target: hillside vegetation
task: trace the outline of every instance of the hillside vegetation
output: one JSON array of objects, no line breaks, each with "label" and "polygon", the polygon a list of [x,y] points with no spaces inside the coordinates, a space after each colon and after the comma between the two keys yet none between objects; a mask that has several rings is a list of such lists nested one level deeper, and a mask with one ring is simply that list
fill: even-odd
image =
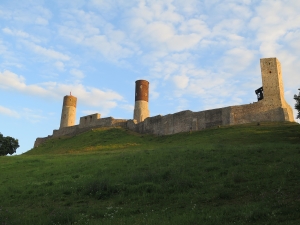
[{"label": "hillside vegetation", "polygon": [[183,133],[167,136],[141,135],[120,128],[108,129],[95,129],[75,137],[54,139],[19,156],[0,158],[1,171],[0,176],[0,224],[50,224],[194,224],[209,224],[214,225],[223,224],[300,224],[300,125],[295,123],[261,123],[260,126],[253,124],[223,127],[188,133]]}]

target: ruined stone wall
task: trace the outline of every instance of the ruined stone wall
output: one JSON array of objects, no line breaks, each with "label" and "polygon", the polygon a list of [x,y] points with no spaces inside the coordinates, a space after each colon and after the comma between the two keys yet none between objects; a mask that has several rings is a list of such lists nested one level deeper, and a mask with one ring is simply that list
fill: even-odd
[{"label": "ruined stone wall", "polygon": [[93,114],[92,118],[89,117],[91,116],[87,116],[90,121],[89,123],[85,123],[85,117],[81,117],[81,118],[80,122],[84,122],[78,125],[62,128],[58,130],[54,130],[53,133],[53,137],[58,137],[66,135],[71,135],[80,133],[84,132],[93,128],[110,127],[126,127],[126,124],[127,120],[117,119],[115,119],[112,117],[103,118],[99,119],[95,119],[101,114]]},{"label": "ruined stone wall", "polygon": [[101,115],[97,113],[95,114],[89,115],[82,117],[80,117],[79,127],[81,128],[86,127],[94,126],[96,125],[98,120],[100,119]]},{"label": "ruined stone wall", "polygon": [[79,125],[74,125],[76,126],[64,127],[57,130],[53,130],[53,132],[52,136],[54,137],[58,137],[71,134],[73,133],[77,133],[75,132],[79,129]]},{"label": "ruined stone wall", "polygon": [[[86,117],[91,120],[88,126],[85,122],[85,117],[82,117],[79,125],[62,128],[58,130],[54,130],[53,134],[50,138],[54,137],[55,138],[66,135],[73,136],[85,132],[94,128],[108,127],[121,127],[140,133],[146,133],[158,135],[168,135],[182,132],[197,131],[218,126],[242,124],[247,123],[269,121],[294,121],[289,119],[289,113],[287,108],[280,107],[274,108],[264,105],[262,101],[260,101],[255,103],[251,104],[221,108],[196,112],[189,111],[189,110],[163,116],[160,115],[146,118],[144,121],[139,123],[135,120],[131,120],[115,119],[111,117],[99,119],[94,119],[99,117],[99,114],[94,114]],[[34,146],[36,147],[45,141],[49,139],[49,137],[45,138],[37,138]]]},{"label": "ruined stone wall", "polygon": [[210,110],[195,112],[189,111],[189,110],[163,116],[159,115],[154,117],[150,117],[139,123],[135,120],[127,120],[127,128],[139,133],[147,133],[159,135],[168,135],[183,132],[203,130],[208,128],[226,125],[232,125],[248,123],[268,121],[289,121],[293,122],[294,120],[290,120],[289,115],[288,108],[279,107],[275,108],[267,106],[260,101],[252,104],[233,106]]},{"label": "ruined stone wall", "polygon": [[53,137],[49,135],[48,137],[38,138],[36,138],[34,145],[34,147],[38,147],[39,146],[48,140],[52,138]]},{"label": "ruined stone wall", "polygon": [[289,120],[286,116],[286,109],[281,107],[280,107],[275,108],[264,105],[261,101],[256,103],[238,106],[232,106],[231,109],[232,119],[230,124],[232,125],[256,122],[269,121],[269,122],[274,121],[289,121],[293,122],[293,120]]},{"label": "ruined stone wall", "polygon": [[182,132],[195,131],[217,126],[230,124],[230,107],[223,108],[196,112],[189,111],[189,110],[163,116],[159,115],[154,117],[150,117],[139,123],[135,120],[131,120],[127,121],[127,128],[131,130],[135,131],[139,133],[149,133],[159,135],[168,135]]},{"label": "ruined stone wall", "polygon": [[[97,117],[101,115],[99,114],[94,114],[91,116],[93,116],[89,125],[86,124],[82,125],[78,125],[66,127],[61,128],[57,130],[53,130],[53,134],[48,136],[49,137],[41,138],[37,138],[34,144],[34,147],[38,147],[39,145],[52,138],[58,138],[64,136],[74,136],[90,130],[93,129],[105,127],[121,127],[126,128],[127,122],[127,120],[121,119],[115,119],[112,117],[105,118],[94,120],[92,119]],[[85,117],[81,117],[81,121],[85,121]],[[90,118],[89,115],[88,118]]]}]

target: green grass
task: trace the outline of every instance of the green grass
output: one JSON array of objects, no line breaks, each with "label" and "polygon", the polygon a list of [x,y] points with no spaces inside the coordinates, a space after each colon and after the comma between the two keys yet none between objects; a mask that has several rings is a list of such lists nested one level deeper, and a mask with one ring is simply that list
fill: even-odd
[{"label": "green grass", "polygon": [[142,135],[121,129],[96,129],[71,138],[54,139],[20,156],[0,157],[0,224],[121,224],[223,224],[300,224],[300,125],[295,123],[261,123],[260,127],[255,124],[224,127],[189,133],[184,133],[167,136]]}]

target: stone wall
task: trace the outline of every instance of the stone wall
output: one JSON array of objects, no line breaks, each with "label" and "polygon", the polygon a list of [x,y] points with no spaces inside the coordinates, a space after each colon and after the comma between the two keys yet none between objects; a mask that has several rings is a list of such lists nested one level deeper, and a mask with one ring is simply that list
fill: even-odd
[{"label": "stone wall", "polygon": [[288,109],[280,107],[272,108],[265,107],[260,101],[256,103],[237,106],[233,106],[216,109],[197,112],[193,112],[189,110],[163,116],[159,115],[154,117],[149,117],[139,124],[134,120],[127,120],[127,128],[139,133],[147,133],[159,135],[168,135],[183,132],[203,130],[208,128],[226,125],[231,125],[267,121],[291,121],[288,116]]},{"label": "stone wall", "polygon": [[[49,137],[41,138],[37,138],[34,144],[34,147],[38,147],[39,145],[52,138],[56,138],[64,136],[71,136],[69,137],[75,136],[81,133],[83,133],[92,129],[100,128],[105,127],[121,127],[126,128],[127,120],[121,119],[115,119],[112,117],[105,118],[94,120],[93,121],[93,117],[88,125],[84,123],[84,125],[80,123],[79,125],[61,128],[57,130],[53,130],[53,134],[48,136]],[[97,116],[101,114],[99,114],[95,114],[87,116],[90,120],[90,116],[98,117]],[[80,119],[85,122],[85,117],[81,117]]]},{"label": "stone wall", "polygon": [[134,120],[129,120],[115,119],[111,117],[101,119],[99,114],[94,114],[83,117],[81,117],[79,125],[60,128],[59,130],[54,130],[53,135],[45,138],[37,138],[34,146],[36,147],[50,138],[63,136],[66,135],[73,136],[93,128],[108,127],[122,127],[140,133],[146,133],[160,135],[168,135],[182,132],[195,131],[225,125],[232,125],[256,122],[271,121],[287,121],[294,122],[293,112],[291,107],[287,103],[284,98],[284,93],[280,62],[275,58],[260,59],[264,97],[264,98],[256,103],[236,106],[232,106],[216,109],[194,112],[188,110],[162,116],[149,117],[148,102],[148,81],[140,80],[136,82],[136,98],[134,114]]},{"label": "stone wall", "polygon": [[182,132],[195,131],[217,126],[230,124],[230,107],[223,108],[203,111],[197,112],[193,112],[189,110],[163,116],[159,115],[154,117],[150,117],[146,118],[142,123],[138,123],[134,120],[127,120],[127,128],[131,130],[135,131],[139,133],[149,133],[159,135],[168,135]]},{"label": "stone wall", "polygon": [[[98,118],[96,117],[100,114],[92,114],[94,115],[89,122],[90,123],[81,123],[78,125],[62,128],[58,130],[54,130],[52,136],[54,137],[58,137],[66,135],[75,135],[89,130],[93,128],[110,127],[126,127],[126,124],[127,120],[119,119],[115,119],[112,117],[97,119],[93,120],[93,118]],[[85,120],[85,117],[81,117],[81,122]],[[86,117],[88,117],[88,119],[90,119],[90,115]]]},{"label": "stone wall", "polygon": [[81,128],[93,126],[95,126],[99,120],[101,116],[101,115],[97,113],[95,114],[89,115],[82,117],[80,117],[80,121],[79,126]]},{"label": "stone wall", "polygon": [[85,132],[94,128],[109,127],[121,127],[140,133],[145,133],[159,135],[168,135],[182,132],[197,131],[218,126],[242,124],[247,123],[269,121],[289,121],[293,122],[294,120],[289,117],[288,108],[279,107],[274,108],[264,105],[262,101],[260,101],[255,103],[251,104],[221,108],[217,109],[194,112],[188,110],[162,116],[160,115],[146,118],[144,121],[139,123],[135,120],[131,120],[115,119],[111,117],[99,119],[98,120],[99,114],[95,114],[87,116],[87,122],[85,122],[85,117],[81,117],[80,124],[75,126],[67,127],[56,130],[53,131],[53,135],[45,138],[37,138],[34,147],[36,147],[50,138],[55,138],[67,135],[68,136],[73,136]]}]

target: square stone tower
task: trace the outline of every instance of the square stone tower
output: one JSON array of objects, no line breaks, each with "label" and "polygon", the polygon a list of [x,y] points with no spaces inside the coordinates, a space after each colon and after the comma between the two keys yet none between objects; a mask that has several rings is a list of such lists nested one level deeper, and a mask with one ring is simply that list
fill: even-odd
[{"label": "square stone tower", "polygon": [[289,121],[294,121],[292,108],[289,106],[284,97],[284,91],[282,78],[281,65],[277,58],[261,58],[260,61],[263,88],[264,98],[261,102],[266,108],[282,108],[286,109],[287,114],[286,115],[286,120]]}]

